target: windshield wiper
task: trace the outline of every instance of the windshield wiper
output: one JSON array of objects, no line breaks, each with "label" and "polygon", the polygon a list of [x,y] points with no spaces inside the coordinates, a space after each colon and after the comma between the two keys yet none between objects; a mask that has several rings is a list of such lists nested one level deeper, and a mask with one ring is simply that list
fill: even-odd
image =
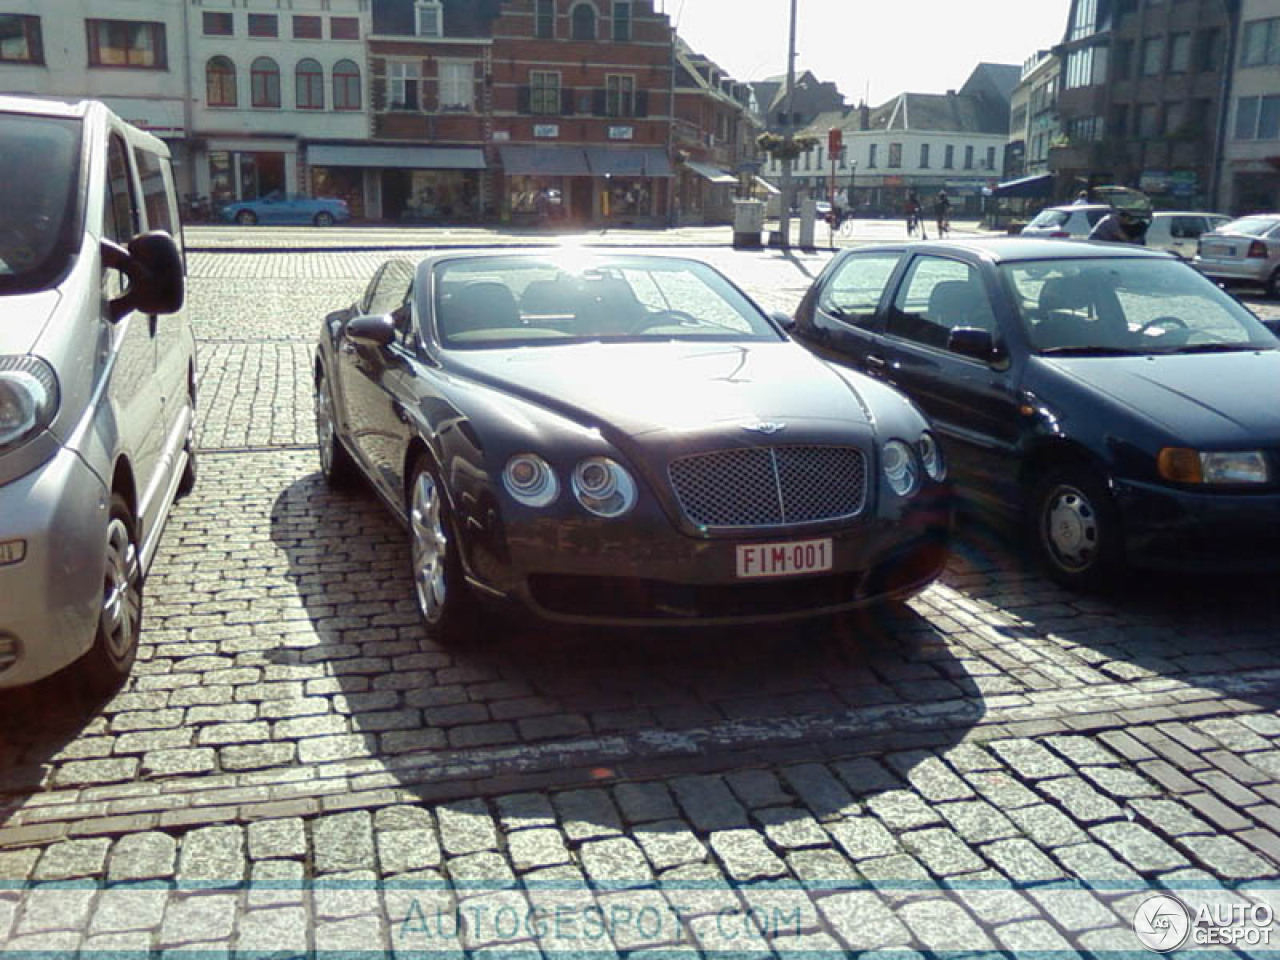
[{"label": "windshield wiper", "polygon": [[1273,349],[1262,345],[1242,343],[1207,343],[1201,344],[1186,345],[1171,349],[1167,352],[1177,354],[1217,353],[1234,352],[1251,352],[1266,349]]},{"label": "windshield wiper", "polygon": [[1141,355],[1144,351],[1138,351],[1128,348],[1094,345],[1087,346],[1059,346],[1040,349],[1041,355],[1050,356],[1126,356]]}]

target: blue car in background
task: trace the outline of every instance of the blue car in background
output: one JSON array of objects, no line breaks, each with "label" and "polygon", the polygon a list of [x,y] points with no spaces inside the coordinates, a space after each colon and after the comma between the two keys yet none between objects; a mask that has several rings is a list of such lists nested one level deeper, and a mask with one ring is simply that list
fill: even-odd
[{"label": "blue car in background", "polygon": [[222,219],[242,225],[271,224],[312,225],[323,227],[350,220],[350,212],[345,201],[337,198],[287,195],[277,190],[256,200],[231,203],[221,210]]}]

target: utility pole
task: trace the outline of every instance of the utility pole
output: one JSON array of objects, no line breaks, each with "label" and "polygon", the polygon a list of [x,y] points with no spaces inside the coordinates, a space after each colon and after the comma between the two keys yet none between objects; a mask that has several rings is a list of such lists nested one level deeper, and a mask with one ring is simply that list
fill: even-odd
[{"label": "utility pole", "polygon": [[795,72],[795,47],[797,12],[797,0],[790,0],[790,23],[786,81],[784,105],[780,224],[781,244],[784,249],[790,247],[790,213],[793,193],[792,186],[792,166],[794,159],[791,155],[794,143],[794,126],[793,103]]}]

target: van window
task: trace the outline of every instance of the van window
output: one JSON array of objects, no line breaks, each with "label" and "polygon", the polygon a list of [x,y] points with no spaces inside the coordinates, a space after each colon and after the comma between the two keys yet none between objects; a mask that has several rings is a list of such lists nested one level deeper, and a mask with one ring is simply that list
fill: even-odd
[{"label": "van window", "polygon": [[164,167],[168,162],[148,150],[135,148],[135,157],[142,186],[143,198],[149,230],[163,230],[171,235],[175,234]]},{"label": "van window", "polygon": [[107,208],[104,212],[104,229],[108,238],[123,246],[140,232],[137,203],[132,179],[130,174],[126,146],[120,135],[112,135],[109,142],[108,157]]}]

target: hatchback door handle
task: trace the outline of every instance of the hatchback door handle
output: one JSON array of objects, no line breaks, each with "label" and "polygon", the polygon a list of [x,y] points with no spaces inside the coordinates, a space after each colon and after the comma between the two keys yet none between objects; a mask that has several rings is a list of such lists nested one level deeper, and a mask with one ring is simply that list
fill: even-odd
[{"label": "hatchback door handle", "polygon": [[886,361],[878,355],[868,354],[865,359],[867,366],[874,369],[880,370],[884,369],[887,365]]}]

